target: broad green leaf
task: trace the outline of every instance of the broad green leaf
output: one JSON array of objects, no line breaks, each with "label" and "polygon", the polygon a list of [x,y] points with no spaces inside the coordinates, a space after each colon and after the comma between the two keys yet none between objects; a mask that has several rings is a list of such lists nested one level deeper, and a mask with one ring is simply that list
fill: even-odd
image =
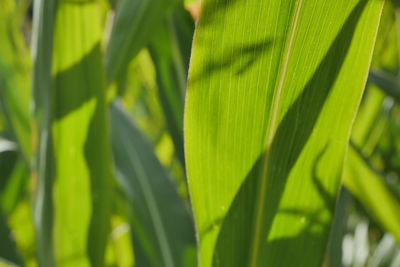
[{"label": "broad green leaf", "polygon": [[185,145],[189,183],[199,239],[201,266],[321,266],[327,242],[351,126],[364,88],[380,17],[383,0],[349,0],[326,1],[322,0],[272,1],[243,0],[229,1],[204,0],[195,35],[189,78],[185,117]]},{"label": "broad green leaf", "polygon": [[52,132],[54,143],[54,163],[55,173],[53,189],[54,203],[54,249],[57,266],[103,266],[104,254],[109,231],[109,219],[111,195],[111,172],[108,129],[106,115],[105,90],[102,56],[100,47],[101,39],[100,8],[96,1],[87,0],[79,1],[62,0],[58,2],[54,34],[53,63],[53,95]]},{"label": "broad green leaf", "polygon": [[168,10],[178,0],[121,0],[117,7],[112,29],[107,49],[105,62],[106,66],[107,81],[111,83],[120,78],[125,72],[129,63],[140,50],[148,44],[152,37],[153,33],[162,22]]},{"label": "broad green leaf", "polygon": [[400,204],[390,190],[378,173],[371,168],[363,157],[354,148],[350,148],[348,156],[347,163],[344,173],[344,183],[346,186],[368,211],[370,215],[380,223],[381,223],[384,228],[391,232],[398,242],[400,242]]},{"label": "broad green leaf", "polygon": [[184,264],[185,257],[193,250],[195,245],[193,224],[187,208],[177,192],[174,184],[154,154],[154,150],[141,133],[117,103],[111,103],[110,114],[112,133],[112,141],[113,153],[117,170],[117,179],[132,206],[132,234],[134,243],[135,261],[137,266],[171,267],[188,266],[194,266],[195,258],[189,260],[190,264]]},{"label": "broad green leaf", "polygon": [[160,29],[149,46],[149,50],[156,68],[157,80],[160,101],[163,108],[167,124],[166,125],[174,143],[176,154],[181,163],[184,164],[183,133],[183,114],[184,96],[186,88],[187,75],[194,24],[188,12],[181,5],[177,5],[173,10],[172,14],[168,16],[164,24],[160,25]]}]

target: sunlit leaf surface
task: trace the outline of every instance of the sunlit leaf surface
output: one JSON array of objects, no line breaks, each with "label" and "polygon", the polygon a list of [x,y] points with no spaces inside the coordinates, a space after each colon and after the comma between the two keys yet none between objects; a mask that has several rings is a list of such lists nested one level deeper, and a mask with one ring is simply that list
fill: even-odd
[{"label": "sunlit leaf surface", "polygon": [[325,250],[340,180],[343,162],[351,127],[365,84],[383,2],[379,0],[349,0],[248,1],[204,0],[194,39],[185,114],[185,147],[190,190],[199,238],[201,266],[321,266]]},{"label": "sunlit leaf surface", "polygon": [[58,265],[65,266],[88,266],[90,261],[91,266],[102,266],[108,234],[109,222],[111,169],[106,116],[105,93],[105,87],[102,64],[102,56],[100,48],[101,32],[99,17],[99,7],[97,3],[92,1],[65,1],[58,2],[54,38],[53,69],[54,107],[52,130],[54,141],[55,169],[54,190],[54,235],[55,253]]}]

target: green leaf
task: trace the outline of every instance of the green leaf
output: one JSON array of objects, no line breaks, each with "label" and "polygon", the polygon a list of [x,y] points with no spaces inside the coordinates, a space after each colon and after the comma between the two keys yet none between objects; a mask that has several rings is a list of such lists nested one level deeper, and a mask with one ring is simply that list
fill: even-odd
[{"label": "green leaf", "polygon": [[331,228],[330,237],[327,249],[327,253],[326,257],[328,266],[342,266],[343,256],[343,239],[346,233],[347,214],[348,210],[348,204],[351,199],[351,195],[347,189],[342,187],[340,190],[336,205],[337,207],[334,216]]},{"label": "green leaf", "polygon": [[33,60],[32,81],[33,113],[35,121],[35,125],[33,131],[33,140],[32,149],[34,157],[33,160],[32,175],[37,184],[34,194],[34,215],[35,231],[37,243],[38,259],[38,265],[46,267],[50,267],[54,266],[53,242],[52,238],[53,214],[52,191],[52,184],[54,172],[53,167],[52,141],[50,133],[51,129],[51,87],[52,81],[51,74],[53,38],[56,4],[56,0],[34,0],[34,13],[32,35],[32,56]]},{"label": "green leaf", "polygon": [[194,27],[193,21],[189,14],[181,4],[174,7],[172,14],[168,16],[164,24],[160,25],[160,29],[149,46],[149,50],[156,69],[158,89],[160,101],[163,109],[167,124],[166,125],[174,144],[177,157],[184,166],[183,129],[183,116],[184,96],[186,88],[187,78],[187,70],[189,66],[190,51]]},{"label": "green leaf", "polygon": [[390,190],[378,173],[372,169],[368,163],[358,151],[352,147],[349,152],[343,179],[346,186],[368,211],[370,215],[380,223],[386,229],[391,232],[398,242],[400,243],[400,204]]},{"label": "green leaf", "polygon": [[175,186],[155,155],[152,147],[118,104],[114,102],[110,108],[110,114],[112,130],[112,144],[117,172],[118,182],[129,200],[132,207],[132,226],[135,256],[135,262],[137,266],[171,267],[188,266],[195,266],[195,258],[189,259],[189,263],[184,264],[185,257],[194,249],[195,244],[193,223],[183,200],[178,194]]},{"label": "green leaf", "polygon": [[185,115],[185,145],[189,183],[199,239],[201,266],[321,266],[329,233],[350,130],[364,88],[380,17],[383,1],[375,0],[345,0],[329,1],[319,0],[277,1],[269,0],[263,1],[251,0],[221,1],[205,0],[197,26],[192,55]]},{"label": "green leaf", "polygon": [[96,1],[87,0],[77,1],[63,0],[58,2],[54,34],[53,69],[52,128],[52,134],[54,142],[54,162],[55,174],[53,187],[54,205],[54,248],[57,266],[103,266],[104,257],[109,231],[111,192],[111,155],[106,114],[105,89],[101,48],[101,37],[100,8]]},{"label": "green leaf", "polygon": [[121,0],[117,7],[116,13],[109,41],[107,49],[105,62],[106,68],[107,80],[110,84],[122,76],[125,72],[129,63],[137,54],[140,50],[148,44],[157,28],[162,22],[168,10],[178,0]]},{"label": "green leaf", "polygon": [[[369,82],[371,82],[364,97],[354,125],[351,138],[353,145],[348,155],[344,169],[344,184],[358,200],[373,218],[386,230],[391,232],[399,240],[400,227],[399,218],[396,214],[400,212],[398,209],[400,205],[383,178],[373,169],[365,158],[367,156],[371,162],[376,156],[374,153],[387,125],[389,117],[388,114],[392,106],[388,100],[384,92],[387,91],[376,87],[375,85],[386,88],[388,83],[383,81],[384,77],[389,76],[381,71],[377,71],[371,70],[369,76]],[[384,10],[379,36],[374,54],[376,58],[374,64],[378,68],[388,68],[392,63],[385,61],[382,55],[391,51],[396,52],[398,47],[391,39],[397,34],[391,28],[395,25],[393,15],[393,6],[387,5]],[[391,213],[386,215],[388,209]]]},{"label": "green leaf", "polygon": [[382,134],[382,128],[385,129],[386,121],[382,111],[382,106],[386,97],[386,95],[378,88],[372,85],[370,85],[367,89],[356,118],[352,132],[351,138],[355,145],[361,148],[362,151],[368,156],[370,156],[376,147],[379,140]]}]

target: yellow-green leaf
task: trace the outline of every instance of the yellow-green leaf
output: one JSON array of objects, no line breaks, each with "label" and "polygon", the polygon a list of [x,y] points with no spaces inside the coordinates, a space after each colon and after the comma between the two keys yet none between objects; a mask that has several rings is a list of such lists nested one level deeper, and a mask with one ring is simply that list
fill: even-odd
[{"label": "yellow-green leaf", "polygon": [[194,39],[185,116],[185,147],[190,190],[199,238],[200,266],[249,266],[321,266],[328,237],[346,149],[352,125],[365,84],[383,4],[382,0],[298,0],[266,1],[250,0],[204,0]]},{"label": "yellow-green leaf", "polygon": [[90,266],[102,266],[109,229],[109,223],[111,168],[106,115],[105,86],[102,57],[100,45],[101,38],[100,10],[97,1],[75,1],[63,0],[58,2],[54,36],[53,66],[53,114],[52,133],[54,142],[55,172],[53,193],[54,199],[54,249],[57,266]]}]

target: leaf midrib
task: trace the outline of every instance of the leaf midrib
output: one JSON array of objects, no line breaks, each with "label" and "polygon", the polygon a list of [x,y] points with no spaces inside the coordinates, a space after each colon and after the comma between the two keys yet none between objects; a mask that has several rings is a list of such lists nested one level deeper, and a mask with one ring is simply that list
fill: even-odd
[{"label": "leaf midrib", "polygon": [[293,21],[290,28],[290,36],[286,41],[282,67],[280,68],[279,75],[274,92],[270,125],[266,134],[264,151],[266,151],[262,165],[261,178],[260,184],[258,187],[256,203],[256,214],[254,220],[254,232],[251,245],[250,243],[250,252],[249,267],[256,267],[259,251],[261,234],[263,209],[265,209],[265,201],[267,189],[267,177],[269,169],[269,164],[271,153],[271,147],[274,137],[275,132],[277,127],[278,115],[281,99],[282,92],[288,69],[288,65],[293,48],[294,41],[297,31],[301,11],[303,6],[304,0],[299,0],[295,9]]}]

